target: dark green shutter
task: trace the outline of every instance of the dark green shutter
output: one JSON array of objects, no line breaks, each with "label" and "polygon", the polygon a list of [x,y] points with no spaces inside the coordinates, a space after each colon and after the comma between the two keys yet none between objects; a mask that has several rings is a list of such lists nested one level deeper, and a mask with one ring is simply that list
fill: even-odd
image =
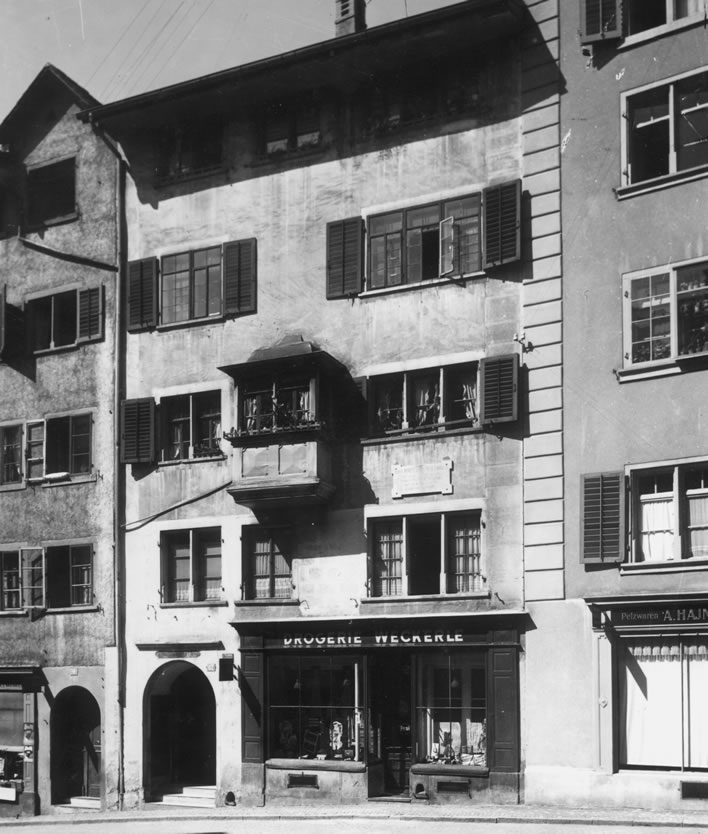
[{"label": "dark green shutter", "polygon": [[224,315],[237,315],[255,312],[257,296],[257,240],[253,238],[223,244],[223,263]]},{"label": "dark green shutter", "polygon": [[331,299],[349,297],[360,292],[362,288],[363,262],[363,220],[359,217],[327,223],[327,235],[326,298]]},{"label": "dark green shutter", "polygon": [[490,187],[484,190],[483,197],[484,229],[484,268],[486,269],[517,261],[521,258],[520,222],[521,210],[521,181],[517,180],[512,182]]},{"label": "dark green shutter", "polygon": [[157,258],[148,258],[143,260],[131,261],[128,265],[128,283],[127,328],[131,332],[154,328],[157,324]]},{"label": "dark green shutter", "polygon": [[624,474],[620,472],[603,473],[582,475],[581,562],[585,564],[593,564],[622,562],[625,557],[625,489]]},{"label": "dark green shutter", "polygon": [[153,398],[141,398],[121,402],[121,462],[129,464],[154,462],[155,456],[155,402]]},{"label": "dark green shutter", "polygon": [[587,43],[618,38],[622,37],[622,0],[580,0],[580,35],[581,43]]},{"label": "dark green shutter", "polygon": [[519,364],[518,355],[512,354],[496,357],[481,359],[479,376],[480,386],[480,424],[488,424],[517,421],[518,417],[518,374]]},{"label": "dark green shutter", "polygon": [[490,735],[489,770],[514,773],[519,771],[520,764],[519,741],[519,726],[518,661],[516,648],[510,647],[490,648],[489,655],[490,681],[489,692],[489,710],[492,720],[489,729]]},{"label": "dark green shutter", "polygon": [[79,306],[78,323],[78,341],[82,341],[101,338],[102,334],[102,287],[93,288],[79,291],[78,306]]},{"label": "dark green shutter", "polygon": [[262,652],[245,651],[241,650],[241,664],[238,670],[238,679],[242,704],[242,762],[247,763],[262,763],[264,759],[263,754],[263,668],[264,660]]}]

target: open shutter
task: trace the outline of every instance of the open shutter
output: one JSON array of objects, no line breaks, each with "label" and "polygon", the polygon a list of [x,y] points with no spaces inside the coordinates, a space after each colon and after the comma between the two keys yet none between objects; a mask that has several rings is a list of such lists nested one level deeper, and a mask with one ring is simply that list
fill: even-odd
[{"label": "open shutter", "polygon": [[441,221],[439,227],[440,231],[439,236],[440,245],[439,258],[439,272],[440,276],[451,274],[454,269],[454,217],[448,217]]},{"label": "open shutter", "polygon": [[489,654],[490,674],[490,685],[489,700],[492,719],[490,730],[490,770],[515,773],[519,771],[519,727],[518,660],[516,647],[500,647],[491,648]]},{"label": "open shutter", "polygon": [[79,291],[78,296],[78,334],[77,341],[84,341],[102,338],[103,332],[103,287],[98,287]]},{"label": "open shutter", "polygon": [[330,299],[349,297],[358,293],[362,290],[363,260],[363,222],[360,216],[344,220],[327,223],[327,274],[326,297]]},{"label": "open shutter", "polygon": [[257,287],[257,240],[253,238],[223,244],[224,303],[224,315],[239,315],[256,311]]},{"label": "open shutter", "polygon": [[150,463],[154,461],[155,457],[155,402],[153,398],[142,398],[121,402],[121,462],[130,464],[141,463]]},{"label": "open shutter", "polygon": [[625,556],[625,493],[624,474],[620,472],[603,473],[582,475],[581,541],[581,562],[585,564],[614,563],[623,561]]},{"label": "open shutter", "polygon": [[45,558],[44,550],[40,548],[29,548],[21,550],[21,558],[22,562],[21,569],[22,608],[45,608],[45,570],[44,566]]},{"label": "open shutter", "polygon": [[5,345],[7,328],[6,321],[6,285],[0,285],[0,357],[2,356]]},{"label": "open shutter", "polygon": [[262,652],[241,650],[241,664],[238,670],[238,679],[242,703],[242,762],[258,764],[263,763],[263,668],[264,658]]},{"label": "open shutter", "polygon": [[487,358],[480,360],[480,424],[488,424],[517,421],[518,417],[518,380],[519,360],[517,354],[510,354],[497,357]]},{"label": "open shutter", "polygon": [[580,0],[580,24],[581,30],[580,35],[581,43],[589,43],[604,40],[614,39],[622,37],[622,0]]},{"label": "open shutter", "polygon": [[484,190],[483,199],[484,225],[484,268],[486,269],[520,260],[521,254],[520,224],[521,206],[521,181],[517,180],[512,182],[490,187]]},{"label": "open shutter", "polygon": [[135,261],[131,261],[128,265],[128,295],[127,328],[131,332],[154,328],[157,324],[157,258],[152,258]]}]

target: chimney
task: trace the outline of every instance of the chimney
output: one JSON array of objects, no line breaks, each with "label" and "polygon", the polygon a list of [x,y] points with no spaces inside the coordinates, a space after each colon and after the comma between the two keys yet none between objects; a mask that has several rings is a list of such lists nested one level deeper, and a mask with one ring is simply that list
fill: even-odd
[{"label": "chimney", "polygon": [[338,37],[344,36],[365,31],[366,27],[365,16],[365,0],[336,0],[335,35]]}]

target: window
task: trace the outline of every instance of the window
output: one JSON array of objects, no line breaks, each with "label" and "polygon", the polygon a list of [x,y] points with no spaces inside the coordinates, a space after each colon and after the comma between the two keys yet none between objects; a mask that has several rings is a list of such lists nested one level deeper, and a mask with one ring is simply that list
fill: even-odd
[{"label": "window", "polygon": [[517,420],[518,363],[515,354],[479,362],[369,377],[367,394],[370,406],[370,432],[372,436],[418,433],[474,426],[487,423]]},{"label": "window", "polygon": [[158,162],[156,170],[159,179],[179,179],[215,171],[222,166],[223,127],[217,118],[205,118],[194,122],[180,125],[163,134],[158,151]]},{"label": "window", "polygon": [[314,427],[317,423],[316,411],[315,378],[305,375],[285,374],[277,377],[263,377],[244,381],[240,387],[241,401],[240,430],[246,434],[256,434]]},{"label": "window", "polygon": [[708,261],[678,266],[669,266],[625,276],[624,283],[625,315],[625,364],[632,366],[708,352]]},{"label": "window", "polygon": [[708,769],[708,746],[704,729],[704,707],[708,691],[708,644],[704,638],[677,637],[644,637],[620,640],[618,647],[620,698],[620,766]]},{"label": "window", "polygon": [[299,151],[319,147],[321,140],[320,115],[320,109],[318,105],[309,101],[301,101],[293,104],[286,102],[274,102],[267,109],[264,115],[264,150],[267,155],[273,155],[293,151]]},{"label": "window", "polygon": [[12,426],[0,426],[0,485],[22,483],[22,425],[14,425]]},{"label": "window", "polygon": [[59,162],[28,170],[27,175],[28,201],[28,223],[32,226],[38,226],[70,217],[76,214],[75,163],[75,159],[71,158]]},{"label": "window", "polygon": [[285,528],[245,527],[243,531],[243,584],[244,600],[292,599],[293,589],[291,565],[288,556],[290,551],[289,542],[290,531]]},{"label": "window", "polygon": [[41,352],[75,345],[79,343],[101,339],[103,335],[103,295],[102,288],[65,291],[32,299],[27,302],[33,352]]},{"label": "window", "polygon": [[92,605],[93,599],[93,547],[89,544],[72,544],[42,548],[25,548],[15,551],[0,551],[0,580],[2,584],[2,610],[17,610],[36,607],[55,609]]},{"label": "window", "polygon": [[315,759],[313,758],[360,760],[363,756],[364,735],[361,724],[362,705],[355,700],[363,694],[362,661],[360,657],[328,657],[320,654],[316,656],[273,656],[268,658],[268,756],[274,758]]},{"label": "window", "polygon": [[0,551],[0,580],[2,583],[2,611],[22,609],[21,563],[19,551]]},{"label": "window", "polygon": [[26,444],[25,448],[26,476],[27,480],[42,479],[51,475],[63,475],[78,476],[92,474],[92,416],[88,413],[51,418],[44,421],[28,422],[26,429]]},{"label": "window", "polygon": [[702,19],[706,12],[706,0],[581,0],[581,38],[584,43],[643,33],[685,21]]},{"label": "window", "polygon": [[[420,206],[368,216],[366,229],[368,269],[366,290],[378,290],[419,284],[446,276],[463,276],[520,260],[520,225],[521,181],[514,181],[486,189],[482,192]],[[360,217],[329,223],[327,227],[327,297],[331,299],[350,296],[362,291],[361,256],[363,245],[363,227]]]},{"label": "window", "polygon": [[419,760],[446,764],[471,765],[483,767],[487,765],[486,677],[483,654],[469,652],[454,652],[443,658],[421,658],[417,712],[419,751]]},{"label": "window", "polygon": [[256,308],[256,239],[248,239],[176,254],[167,255],[162,258],[159,279],[157,258],[149,258],[130,262],[128,266],[128,330],[132,332],[153,328],[158,325],[171,325],[194,321],[200,321],[254,312]]},{"label": "window", "polygon": [[221,395],[219,390],[194,394],[165,398],[160,402],[163,413],[164,437],[162,454],[165,461],[221,456]]},{"label": "window", "polygon": [[630,185],[693,169],[708,164],[708,72],[704,71],[688,76],[683,76],[661,86],[655,86],[638,92],[623,94],[623,107],[627,129],[623,166],[623,184]]},{"label": "window", "polygon": [[163,578],[162,600],[167,603],[216,601],[222,598],[221,552],[221,527],[168,531],[162,532]]},{"label": "window", "polygon": [[479,512],[454,513],[431,516],[422,515],[372,520],[370,529],[371,557],[370,596],[375,597],[451,594],[481,591],[486,587],[486,577],[482,574],[481,553],[481,521]]}]

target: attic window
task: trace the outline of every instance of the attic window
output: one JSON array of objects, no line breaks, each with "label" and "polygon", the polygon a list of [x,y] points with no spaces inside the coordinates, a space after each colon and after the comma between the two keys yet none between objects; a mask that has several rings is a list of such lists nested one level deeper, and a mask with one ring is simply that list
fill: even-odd
[{"label": "attic window", "polygon": [[156,172],[159,179],[167,180],[185,178],[215,171],[222,166],[223,129],[219,120],[212,117],[176,126],[163,134],[158,150],[158,161]]},{"label": "attic window", "polygon": [[70,218],[76,214],[75,159],[71,158],[58,162],[29,170],[27,176],[28,223],[32,226],[40,226]]}]

